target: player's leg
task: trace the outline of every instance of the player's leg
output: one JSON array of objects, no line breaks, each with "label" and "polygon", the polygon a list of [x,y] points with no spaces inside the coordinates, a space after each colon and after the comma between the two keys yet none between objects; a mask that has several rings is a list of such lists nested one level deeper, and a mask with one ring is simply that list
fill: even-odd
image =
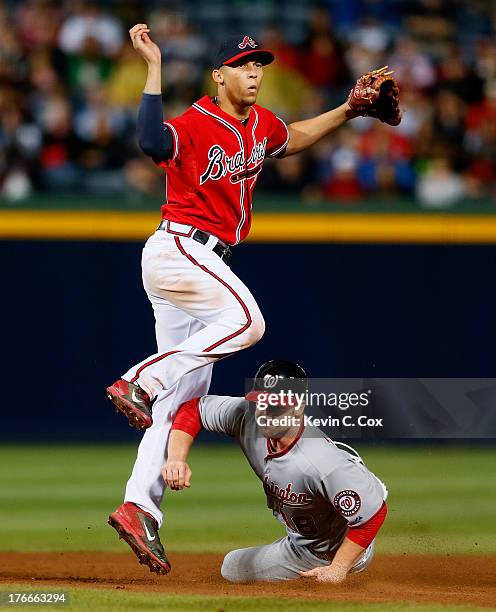
[{"label": "player's leg", "polygon": [[146,430],[138,449],[137,457],[129,480],[126,488],[125,501],[132,501],[150,513],[157,521],[160,527],[162,523],[162,513],[160,508],[166,485],[160,473],[166,458],[166,450],[168,438],[173,419],[178,407],[184,402],[193,397],[207,394],[210,382],[212,365],[186,375],[169,390],[160,392],[153,406],[154,421],[151,427]]},{"label": "player's leg", "polygon": [[300,578],[300,572],[305,571],[328,564],[301,547],[297,547],[286,537],[278,540],[269,545],[240,549],[229,552],[224,559],[221,569],[222,577],[231,582],[280,581]]},{"label": "player's leg", "polygon": [[[162,513],[160,509],[165,488],[165,483],[161,474],[161,469],[165,460],[168,437],[174,416],[179,406],[193,397],[207,395],[210,384],[212,372],[212,364],[204,368],[188,373],[169,389],[160,391],[153,405],[154,422],[152,426],[146,430],[138,449],[137,458],[130,478],[127,484],[125,499],[138,505],[148,512],[157,520],[158,524],[162,525]],[[177,344],[200,330],[204,325],[169,303],[159,298],[149,296],[154,309],[158,350],[164,350],[172,344]]]},{"label": "player's leg", "polygon": [[[161,475],[161,470],[166,454],[167,441],[173,417],[179,405],[198,394],[207,394],[210,382],[212,366],[208,366],[199,370],[187,374],[170,389],[159,394],[154,405],[155,420],[153,424],[146,432],[141,442],[131,476],[126,487],[125,503],[120,506],[109,516],[109,522],[130,546],[140,561],[148,565],[152,571],[159,573],[169,573],[170,565],[158,533],[162,520],[161,504],[165,487],[165,483]],[[149,296],[153,304],[156,322],[157,343],[159,350],[172,342],[179,342],[184,338],[200,329],[204,325],[163,300],[153,298]]]},{"label": "player's leg", "polygon": [[149,294],[168,301],[191,316],[203,322],[205,326],[182,343],[173,343],[131,368],[122,378],[138,385],[151,397],[155,397],[163,389],[169,389],[185,374],[216,361],[257,342],[264,332],[264,321],[256,301],[246,286],[218,256],[207,246],[188,238],[179,238],[165,232],[157,232],[160,236],[145,247],[143,259],[143,281]]}]

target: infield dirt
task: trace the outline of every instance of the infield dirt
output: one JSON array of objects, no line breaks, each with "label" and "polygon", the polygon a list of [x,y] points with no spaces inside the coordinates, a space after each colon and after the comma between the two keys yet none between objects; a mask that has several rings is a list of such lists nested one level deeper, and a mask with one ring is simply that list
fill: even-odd
[{"label": "infield dirt", "polygon": [[496,557],[468,555],[429,556],[425,555],[378,555],[369,569],[363,574],[351,576],[343,586],[318,585],[305,579],[282,583],[230,584],[223,580],[219,572],[223,555],[171,553],[172,573],[163,577],[150,574],[147,568],[139,565],[132,553],[84,552],[36,553],[2,552],[0,556],[0,583],[22,583],[64,586],[76,588],[94,587],[175,594],[261,596],[360,602],[407,602],[453,604],[493,607],[496,601]]}]

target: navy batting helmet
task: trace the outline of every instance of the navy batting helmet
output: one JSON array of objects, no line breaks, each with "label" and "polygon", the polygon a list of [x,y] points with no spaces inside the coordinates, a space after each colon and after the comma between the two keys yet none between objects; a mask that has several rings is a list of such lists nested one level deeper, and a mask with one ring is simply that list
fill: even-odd
[{"label": "navy batting helmet", "polygon": [[286,392],[290,390],[296,393],[305,393],[308,388],[307,374],[303,367],[297,363],[285,360],[270,360],[260,366],[255,376],[252,388],[244,397],[248,400],[256,403],[259,393],[277,393],[281,391]]}]

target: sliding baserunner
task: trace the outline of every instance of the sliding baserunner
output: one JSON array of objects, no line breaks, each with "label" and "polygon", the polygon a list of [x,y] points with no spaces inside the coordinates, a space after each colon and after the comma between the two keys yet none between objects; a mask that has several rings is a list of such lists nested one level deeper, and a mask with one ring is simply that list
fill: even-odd
[{"label": "sliding baserunner", "polygon": [[[163,477],[172,490],[179,490],[190,486],[191,472],[186,462],[189,450],[200,428],[235,437],[251,467],[263,484],[268,506],[286,529],[286,535],[267,545],[234,550],[226,555],[221,570],[223,577],[232,582],[290,580],[302,576],[322,582],[338,583],[344,581],[348,573],[357,573],[365,570],[372,560],[374,552],[374,540],[387,514],[386,501],[387,491],[383,483],[367,469],[355,451],[346,445],[344,450],[312,425],[304,425],[304,404],[285,395],[286,404],[277,403],[280,393],[306,386],[306,373],[300,365],[284,361],[272,361],[262,365],[256,375],[255,388],[244,397],[205,396],[185,402],[177,412],[168,442],[168,459],[163,468]],[[267,403],[268,391],[273,398]]]}]

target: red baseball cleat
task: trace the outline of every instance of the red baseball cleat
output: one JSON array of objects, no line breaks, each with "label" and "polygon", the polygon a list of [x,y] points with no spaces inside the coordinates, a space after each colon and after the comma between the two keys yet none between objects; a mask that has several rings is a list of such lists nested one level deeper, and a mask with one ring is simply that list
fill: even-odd
[{"label": "red baseball cleat", "polygon": [[132,549],[141,564],[147,564],[151,571],[160,574],[168,574],[171,569],[171,565],[167,558],[162,544],[159,537],[157,521],[148,513],[132,502],[126,502],[117,508],[109,517],[108,523],[118,532],[120,538],[124,539]]},{"label": "red baseball cleat", "polygon": [[149,428],[153,422],[152,418],[151,403],[149,396],[138,386],[123,379],[119,379],[111,386],[106,389],[107,398],[113,403],[117,411],[123,413],[129,421],[129,425],[139,430]]}]

